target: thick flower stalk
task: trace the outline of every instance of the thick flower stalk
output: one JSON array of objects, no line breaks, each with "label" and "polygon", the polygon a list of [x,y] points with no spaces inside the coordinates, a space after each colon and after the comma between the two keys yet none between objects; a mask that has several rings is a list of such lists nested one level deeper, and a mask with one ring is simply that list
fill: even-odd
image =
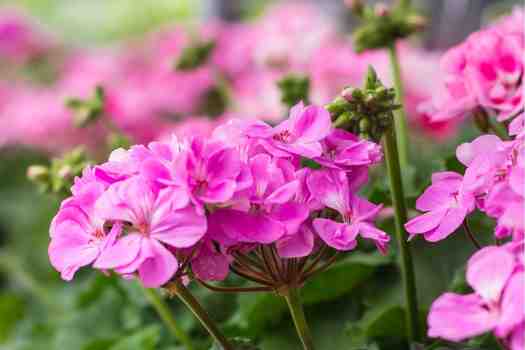
[{"label": "thick flower stalk", "polygon": [[352,130],[365,138],[371,138],[376,141],[383,140],[393,206],[395,217],[396,235],[399,251],[400,265],[405,294],[407,331],[409,340],[419,340],[419,322],[417,296],[412,256],[403,225],[407,220],[407,213],[401,177],[401,170],[396,138],[396,131],[393,120],[393,111],[400,107],[395,102],[395,89],[386,89],[378,78],[374,69],[370,66],[363,89],[348,88],[343,91],[342,95],[327,106],[334,120],[334,124],[341,128]]},{"label": "thick flower stalk", "polygon": [[[125,278],[138,278],[146,288],[164,288],[184,301],[218,342],[228,349],[227,342],[202,308],[183,285],[193,278],[207,288],[218,291],[249,292],[273,291],[286,298],[305,349],[314,349],[299,298],[299,290],[308,278],[326,269],[336,260],[338,251],[348,251],[356,248],[358,237],[372,240],[381,252],[386,252],[390,237],[374,226],[374,220],[381,208],[360,197],[357,192],[367,180],[368,167],[382,159],[380,146],[348,132],[333,128],[329,112],[323,108],[299,103],[291,109],[289,118],[274,127],[257,120],[245,121],[233,120],[218,127],[210,138],[171,139],[167,142],[157,142],[114,151],[106,163],[86,168],[82,176],[77,178],[72,188],[73,195],[64,201],[51,226],[50,261],[65,279],[70,281],[79,268],[89,265],[103,271],[111,270]],[[234,288],[214,285],[209,282],[224,280],[230,271],[257,285]]]}]

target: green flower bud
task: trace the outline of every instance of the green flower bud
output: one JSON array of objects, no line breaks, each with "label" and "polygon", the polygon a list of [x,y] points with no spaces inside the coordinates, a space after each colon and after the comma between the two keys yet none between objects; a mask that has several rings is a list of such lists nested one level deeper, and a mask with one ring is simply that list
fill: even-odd
[{"label": "green flower bud", "polygon": [[281,93],[281,102],[290,108],[302,101],[306,104],[308,104],[309,98],[310,81],[308,77],[299,75],[289,74],[277,82],[279,88]]},{"label": "green flower bud", "polygon": [[83,128],[93,123],[99,119],[103,113],[104,107],[104,100],[105,96],[103,88],[101,86],[97,86],[92,96],[85,100],[80,99],[76,98],[71,98],[66,101],[66,105],[73,113],[73,117],[74,125],[79,128]]},{"label": "green flower bud", "polygon": [[182,52],[178,60],[175,65],[175,69],[181,71],[186,71],[195,69],[206,63],[215,47],[215,43],[212,41],[208,41],[206,42],[197,43],[191,46],[186,47]]}]

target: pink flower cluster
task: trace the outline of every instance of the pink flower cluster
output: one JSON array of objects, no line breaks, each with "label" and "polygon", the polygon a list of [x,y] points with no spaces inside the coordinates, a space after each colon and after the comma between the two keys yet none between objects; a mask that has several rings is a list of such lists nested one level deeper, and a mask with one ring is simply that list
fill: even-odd
[{"label": "pink flower cluster", "polygon": [[[323,105],[348,84],[359,85],[365,76],[367,65],[372,64],[377,68],[382,79],[387,83],[391,76],[386,52],[380,51],[356,54],[347,38],[342,34],[312,6],[296,3],[270,7],[264,15],[250,23],[228,23],[217,21],[200,25],[194,31],[180,27],[173,27],[148,35],[141,39],[112,49],[71,49],[64,43],[53,43],[61,49],[51,54],[41,51],[41,61],[57,73],[49,85],[36,84],[15,74],[4,85],[11,87],[6,95],[0,92],[0,144],[23,144],[55,152],[64,150],[79,144],[86,144],[97,151],[109,133],[108,122],[114,126],[134,142],[143,143],[166,138],[173,133],[182,136],[196,132],[208,136],[215,127],[233,115],[238,118],[252,117],[273,122],[281,121],[286,113],[286,107],[281,102],[277,82],[289,73],[305,74],[311,78],[310,99],[312,103]],[[455,132],[456,121],[431,122],[427,114],[418,112],[416,106],[422,101],[430,98],[433,86],[431,77],[437,77],[437,55],[402,44],[399,49],[406,88],[406,102],[412,123],[431,135],[441,139]],[[106,93],[103,121],[81,130],[74,128],[72,113],[63,103],[69,98],[88,98],[97,86],[102,86]],[[179,72],[173,68],[185,48],[209,40],[216,44],[209,58],[198,68]],[[226,88],[228,97],[225,113],[210,118],[202,108],[209,91],[217,87]],[[4,44],[24,47],[26,42],[48,42],[43,40],[14,40],[12,34]],[[0,57],[3,45],[0,14]],[[24,34],[23,39],[36,36]],[[422,81],[421,74],[429,78]]]},{"label": "pink flower cluster", "polygon": [[[274,127],[257,120],[233,120],[216,128],[211,137],[173,138],[166,142],[157,142],[114,151],[106,163],[85,169],[83,176],[75,180],[71,197],[63,202],[51,225],[49,254],[52,265],[69,281],[80,267],[90,265],[103,271],[112,270],[125,277],[138,276],[146,287],[159,287],[171,279],[183,276],[189,265],[197,278],[204,280],[221,280],[227,276],[232,252],[247,252],[261,245],[275,244],[279,255],[283,258],[307,256],[322,243],[339,250],[350,250],[356,247],[358,236],[372,240],[382,252],[386,251],[390,237],[374,226],[373,221],[381,208],[358,196],[357,192],[367,180],[368,168],[382,159],[381,149],[377,144],[359,139],[352,134],[332,127],[329,113],[321,107],[299,104],[291,109],[289,118]],[[301,166],[305,160],[318,164],[313,168]]]},{"label": "pink flower cluster", "polygon": [[466,277],[468,284],[473,288],[473,293],[465,295],[453,293],[446,293],[441,296],[432,304],[428,319],[429,328],[428,333],[430,337],[438,337],[457,342],[491,331],[505,344],[506,348],[513,350],[520,350],[524,349],[525,321],[524,303],[525,293],[525,272],[523,254],[523,241],[519,243],[508,243],[502,246],[491,246],[483,248],[474,254],[468,262]]},{"label": "pink flower cluster", "polygon": [[495,135],[482,135],[472,142],[463,144],[458,147],[456,152],[458,160],[467,167],[464,175],[453,172],[443,172],[434,174],[432,178],[432,185],[417,199],[416,208],[426,213],[415,218],[406,223],[405,227],[412,237],[422,233],[426,240],[434,242],[444,239],[454,232],[476,208],[493,218],[497,220],[495,235],[497,239],[511,237],[516,241],[523,240],[525,229],[525,148],[521,137],[511,141],[503,141]]},{"label": "pink flower cluster", "polygon": [[506,120],[519,111],[523,105],[523,92],[522,77],[524,73],[524,66],[523,51],[525,47],[525,34],[523,24],[525,18],[523,8],[516,8],[512,14],[487,28],[471,34],[465,41],[448,51],[441,59],[441,69],[444,75],[442,88],[438,94],[434,95],[432,100],[422,105],[421,109],[430,115],[432,121],[441,121],[461,118],[470,112],[481,109],[498,116],[499,121]]}]

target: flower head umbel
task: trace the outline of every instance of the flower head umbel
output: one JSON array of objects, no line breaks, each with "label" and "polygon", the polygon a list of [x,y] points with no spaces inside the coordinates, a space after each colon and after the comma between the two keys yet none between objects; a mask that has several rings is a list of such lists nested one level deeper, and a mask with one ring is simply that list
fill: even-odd
[{"label": "flower head umbel", "polygon": [[[289,119],[274,127],[258,121],[232,121],[219,126],[210,137],[173,138],[113,151],[107,162],[87,169],[74,183],[72,199],[65,201],[53,224],[50,254],[53,265],[69,280],[78,268],[92,263],[95,269],[112,270],[126,278],[137,276],[146,287],[158,287],[180,277],[194,277],[202,282],[225,279],[230,271],[270,288],[278,289],[284,284],[300,284],[318,269],[305,269],[305,262],[323,246],[345,251],[355,248],[357,235],[373,240],[382,252],[386,250],[389,236],[373,226],[373,220],[381,208],[359,197],[355,194],[366,181],[368,167],[382,160],[380,146],[370,141],[362,140],[347,131],[333,131],[329,113],[325,108],[300,104],[292,108]],[[304,159],[317,165],[315,170],[304,166]],[[338,210],[340,217],[333,217],[329,210]],[[285,267],[289,264],[295,264],[302,269]]]}]

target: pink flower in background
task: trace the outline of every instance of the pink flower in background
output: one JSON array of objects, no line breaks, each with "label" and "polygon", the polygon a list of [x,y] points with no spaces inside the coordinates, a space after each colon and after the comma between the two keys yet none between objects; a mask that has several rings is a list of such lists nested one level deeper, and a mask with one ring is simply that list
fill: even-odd
[{"label": "pink flower in background", "polygon": [[96,204],[97,213],[105,219],[131,224],[130,232],[118,239],[114,245],[103,251],[94,266],[101,269],[113,269],[124,275],[133,274],[136,270],[145,287],[158,287],[167,282],[177,271],[178,261],[165,245],[175,248],[187,248],[193,246],[202,238],[206,231],[206,217],[199,215],[192,206],[178,207],[176,201],[171,200],[172,197],[168,189],[155,193],[146,180],[139,177],[135,177],[113,184],[101,197]]},{"label": "pink flower in background", "polygon": [[410,234],[409,240],[418,234],[423,234],[426,240],[434,242],[444,239],[454,232],[463,222],[466,216],[474,210],[474,197],[471,193],[464,190],[463,176],[454,172],[442,172],[433,174],[432,179],[432,185],[426,189],[416,202],[416,209],[427,212],[405,223],[405,228]]},{"label": "pink flower in background", "polygon": [[[446,293],[441,296],[432,304],[428,319],[429,330],[427,335],[454,341],[460,341],[492,330],[498,338],[517,344],[522,342],[515,333],[521,329],[524,318],[524,279],[523,262],[506,247],[489,246],[478,251],[469,259],[466,278],[475,293],[464,295]],[[512,349],[520,349],[513,345]]]},{"label": "pink flower in background", "polygon": [[386,253],[387,248],[390,237],[384,232],[373,226],[372,222],[382,207],[381,205],[375,205],[361,198],[350,192],[350,187],[345,173],[340,171],[326,170],[312,173],[308,180],[308,186],[312,194],[327,207],[336,210],[342,217],[342,222],[337,222],[330,219],[320,218],[314,219],[313,225],[320,237],[325,243],[334,248],[340,250],[350,250],[355,248],[357,244],[357,236],[360,235],[365,238],[373,240],[378,248],[382,253]]},{"label": "pink flower in background", "polygon": [[4,8],[0,10],[0,59],[11,61],[19,63],[23,63],[30,59],[42,54],[51,48],[54,44],[49,34],[45,33],[32,21],[34,20],[27,17],[16,9]]}]

